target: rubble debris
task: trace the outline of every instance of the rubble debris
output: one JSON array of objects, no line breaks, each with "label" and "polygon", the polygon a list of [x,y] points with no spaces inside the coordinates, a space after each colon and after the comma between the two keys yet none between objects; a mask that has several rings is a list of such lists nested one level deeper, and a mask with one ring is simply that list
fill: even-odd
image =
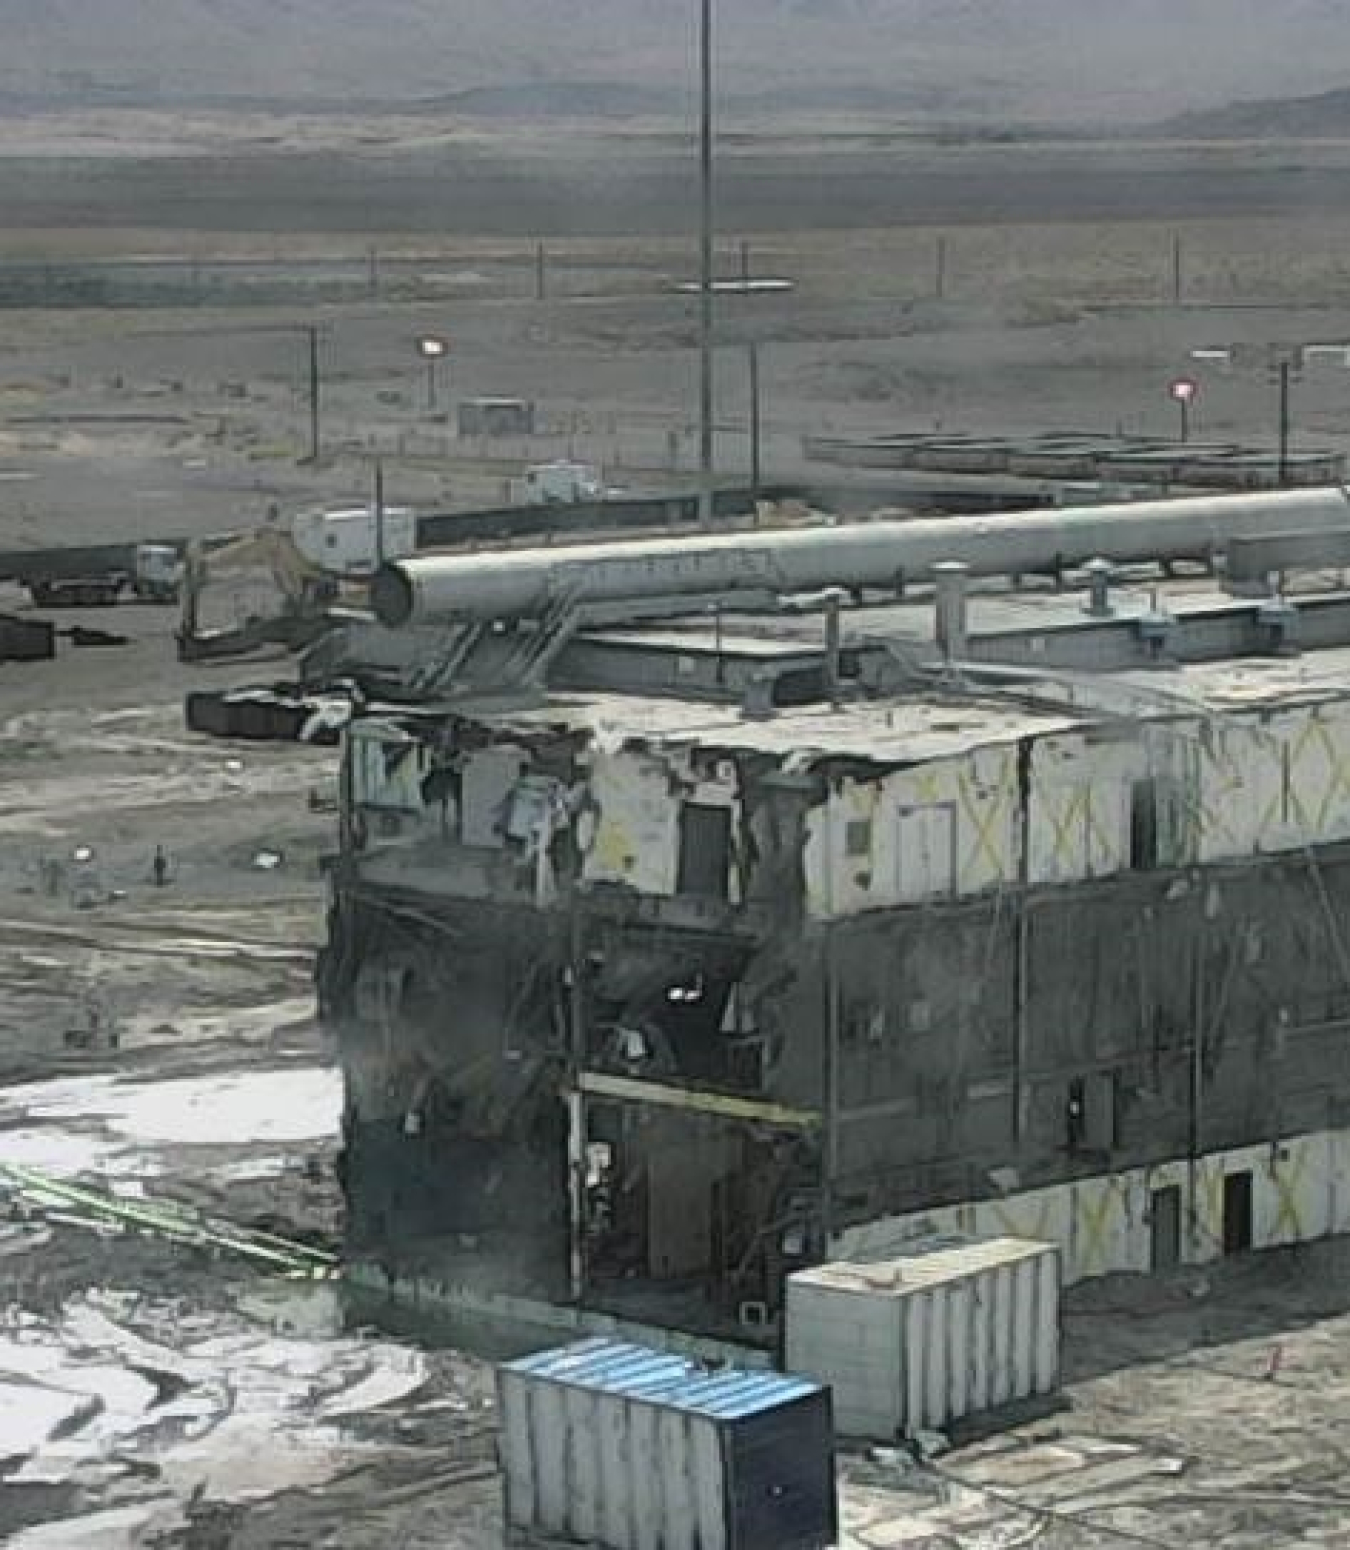
[{"label": "rubble debris", "polygon": [[184,705],[187,729],[216,737],[258,741],[308,742],[320,746],[335,746],[352,714],[352,701],[344,696],[301,694],[288,686],[247,688],[229,691],[195,691],[189,694]]},{"label": "rubble debris", "polygon": [[77,648],[96,648],[121,647],[129,644],[129,636],[112,631],[81,626],[74,626],[59,633]]},{"label": "rubble debris", "polygon": [[0,661],[29,662],[54,659],[56,653],[56,630],[50,622],[23,618],[7,614],[0,614]]},{"label": "rubble debris", "polygon": [[928,1463],[940,1458],[951,1451],[951,1445],[947,1437],[943,1432],[935,1430],[918,1430],[910,1439],[910,1445],[918,1463]]},{"label": "rubble debris", "polygon": [[64,1048],[72,1050],[95,1051],[116,1051],[120,1044],[120,1034],[115,1022],[103,1009],[96,1005],[90,1005],[85,1008],[82,1021],[65,1029],[62,1038]]}]

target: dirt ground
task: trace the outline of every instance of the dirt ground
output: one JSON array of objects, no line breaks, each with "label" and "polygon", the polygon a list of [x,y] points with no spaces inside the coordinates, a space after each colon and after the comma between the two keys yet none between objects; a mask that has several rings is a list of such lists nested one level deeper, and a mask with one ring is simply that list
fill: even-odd
[{"label": "dirt ground", "polygon": [[[24,125],[0,154],[0,286],[51,265],[53,296],[0,313],[0,549],[249,525],[267,509],[364,491],[372,452],[386,456],[390,496],[429,509],[495,501],[529,461],[575,451],[630,486],[667,485],[692,468],[693,318],[673,285],[689,276],[684,148],[667,128],[622,160],[587,129],[567,149],[519,138],[470,145],[425,125],[310,122],[288,127],[198,116],[170,130],[154,115]],[[283,676],[284,661],[186,669],[173,660],[171,610],[134,606],[94,615],[129,643],[0,669],[0,1178],[35,1169],[133,1210],[173,1200],[202,1222],[341,1243],[334,1161],[341,1085],[314,1021],[311,960],[322,930],[321,857],[333,840],[334,753],[209,742],[183,730],[187,688]],[[739,299],[721,308],[719,459],[728,478],[745,471],[744,344],[762,349],[769,477],[811,479],[800,437],[823,429],[1171,429],[1167,381],[1182,368],[1202,376],[1199,430],[1270,443],[1275,394],[1264,370],[1197,368],[1188,353],[1204,345],[1350,341],[1349,151],[1284,147],[1239,164],[1205,148],[1152,148],[1141,165],[1124,147],[920,148],[854,135],[737,142],[723,193],[723,267],[734,273],[745,235],[755,272],[792,278],[792,294]],[[211,1244],[145,1236],[50,1208],[0,1221],[0,1540],[25,1550],[434,1546],[484,1550],[502,1543],[487,1365],[469,1354],[350,1328],[329,1282],[278,1282],[258,1261]],[[1350,1310],[1344,1244],[1324,1244],[1152,1283],[1106,1282],[1074,1293],[1066,1319],[1066,1407],[918,1466],[893,1449],[843,1458],[845,1544],[867,1550],[1350,1545],[1342,1431],[1350,1412]],[[1294,388],[1297,442],[1350,449],[1350,373],[1311,365]],[[461,396],[493,393],[536,399],[545,431],[527,442],[461,441],[443,412]],[[70,265],[117,276],[151,259],[170,265],[163,295],[144,283],[133,306],[58,305]],[[309,465],[303,324],[323,325],[323,458]],[[434,415],[413,341],[426,330],[453,341]],[[376,283],[354,300],[317,300],[336,263],[363,285],[374,246]],[[294,298],[260,306],[248,287],[281,273]],[[548,238],[548,300],[534,300],[535,236]],[[1183,297],[1171,296],[1173,235],[1182,242]],[[936,296],[937,237],[946,238],[943,296]],[[152,875],[156,846],[169,858],[164,887]]]},{"label": "dirt ground", "polygon": [[[610,484],[641,490],[689,478],[694,468],[695,323],[685,283],[694,265],[687,141],[669,126],[490,133],[429,120],[256,119],[105,114],[17,125],[0,155],[0,549],[117,536],[177,535],[255,524],[270,506],[366,493],[374,454],[384,457],[391,494],[430,510],[501,503],[528,463],[573,454],[600,464]],[[793,482],[840,476],[803,459],[802,436],[835,430],[1177,432],[1167,383],[1183,372],[1200,378],[1192,434],[1274,446],[1277,397],[1259,353],[1237,368],[1193,361],[1193,349],[1350,340],[1350,223],[1345,202],[1350,146],[1181,146],[1083,142],[942,146],[889,132],[834,128],[816,135],[735,135],[724,152],[719,207],[719,270],[763,276],[792,280],[791,293],[726,298],[718,308],[718,462],[727,481],[749,471],[748,344],[760,346],[766,477]],[[1350,372],[1324,357],[1293,388],[1294,445],[1345,447]],[[515,395],[537,403],[540,434],[502,441],[457,435],[453,406],[469,395]],[[307,325],[321,326],[321,462],[311,465]],[[432,409],[415,339],[431,331],[451,341]],[[545,301],[536,298],[536,239],[545,245]],[[1174,285],[1174,242],[1180,245],[1180,301]]]}]

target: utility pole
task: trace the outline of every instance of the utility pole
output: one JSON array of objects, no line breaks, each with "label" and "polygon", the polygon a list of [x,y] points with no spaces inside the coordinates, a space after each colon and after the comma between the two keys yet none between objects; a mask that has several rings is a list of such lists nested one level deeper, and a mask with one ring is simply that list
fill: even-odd
[{"label": "utility pole", "polygon": [[750,471],[752,499],[757,502],[760,496],[762,480],[762,444],[761,389],[758,346],[750,344],[747,353],[749,376],[750,415]]},{"label": "utility pole", "polygon": [[1182,301],[1184,289],[1183,246],[1180,232],[1174,232],[1172,238],[1172,300],[1177,305]]},{"label": "utility pole", "polygon": [[713,0],[700,0],[700,298],[699,331],[700,375],[699,464],[699,520],[710,525],[714,515],[714,427],[713,308],[714,220],[713,157]]},{"label": "utility pole", "polygon": [[316,465],[320,459],[321,447],[320,416],[320,358],[318,325],[306,325],[308,340],[310,438],[310,461]]},{"label": "utility pole", "polygon": [[368,251],[368,292],[371,300],[378,300],[380,288],[379,257],[378,248],[371,246]]},{"label": "utility pole", "polygon": [[945,300],[947,287],[947,260],[948,254],[947,239],[945,235],[941,234],[936,237],[935,248],[935,275],[934,290],[936,299],[940,301]]},{"label": "utility pole", "polygon": [[378,456],[374,459],[373,470],[373,506],[376,568],[382,567],[386,561],[384,466],[382,458]]},{"label": "utility pole", "polygon": [[751,258],[751,249],[750,242],[746,239],[742,239],[740,243],[740,274],[743,287],[748,291],[752,273]]},{"label": "utility pole", "polygon": [[1278,367],[1279,399],[1279,441],[1277,482],[1280,487],[1284,487],[1288,481],[1290,441],[1290,388],[1293,363],[1286,357],[1281,358]]},{"label": "utility pole", "polygon": [[535,258],[535,301],[540,302],[545,301],[547,294],[547,255],[544,243],[540,241],[537,246]]}]

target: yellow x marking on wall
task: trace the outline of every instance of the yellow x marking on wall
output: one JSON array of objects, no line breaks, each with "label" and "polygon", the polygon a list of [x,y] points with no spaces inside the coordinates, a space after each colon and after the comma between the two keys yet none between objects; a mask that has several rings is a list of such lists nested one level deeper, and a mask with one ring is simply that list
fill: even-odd
[{"label": "yellow x marking on wall", "polygon": [[944,800],[944,795],[939,777],[934,772],[919,769],[910,773],[908,784],[914,794],[914,805],[926,804],[935,806]]},{"label": "yellow x marking on wall", "polygon": [[1092,872],[1093,857],[1101,856],[1108,866],[1116,864],[1119,850],[1119,841],[1112,838],[1103,827],[1100,820],[1098,803],[1094,799],[1092,789],[1088,788],[1083,794],[1085,825],[1088,839],[1087,869]]},{"label": "yellow x marking on wall", "polygon": [[[1305,834],[1324,832],[1337,801],[1350,800],[1350,760],[1331,724],[1323,716],[1309,712],[1305,724],[1290,746],[1289,797],[1291,815]],[[1313,750],[1319,750],[1325,760],[1325,770],[1319,773],[1315,767]],[[1314,812],[1311,805],[1320,787],[1322,794]]]},{"label": "yellow x marking on wall", "polygon": [[1057,863],[1072,875],[1076,875],[1081,861],[1078,847],[1081,836],[1079,825],[1085,793],[1081,788],[1072,788],[1065,792],[1057,793],[1060,797],[1059,810],[1048,813],[1052,834],[1052,851]]},{"label": "yellow x marking on wall", "polygon": [[994,1202],[992,1208],[992,1213],[1000,1230],[1012,1236],[1019,1236],[1052,1242],[1057,1240],[1051,1230],[1051,1198],[1043,1197],[1032,1210],[1026,1201],[1020,1202],[1020,1208],[1013,1203]]},{"label": "yellow x marking on wall", "polygon": [[1271,1182],[1276,1194],[1277,1210],[1272,1232],[1273,1240],[1278,1241],[1286,1237],[1295,1242],[1305,1238],[1298,1195],[1307,1167],[1307,1148],[1301,1147],[1296,1149],[1291,1147],[1285,1160],[1276,1159],[1270,1171]]},{"label": "yellow x marking on wall", "polygon": [[966,856],[962,870],[962,882],[969,882],[982,863],[992,879],[1005,882],[1009,876],[1007,849],[1007,814],[1011,792],[1006,770],[991,797],[984,804],[977,800],[971,779],[965,772],[959,777],[958,788],[960,806],[969,822],[970,849]]},{"label": "yellow x marking on wall", "polygon": [[1107,1231],[1117,1207],[1124,1208],[1127,1197],[1126,1187],[1119,1181],[1113,1178],[1077,1186],[1073,1192],[1073,1231],[1076,1263],[1080,1273],[1105,1272],[1111,1269],[1107,1253]]}]

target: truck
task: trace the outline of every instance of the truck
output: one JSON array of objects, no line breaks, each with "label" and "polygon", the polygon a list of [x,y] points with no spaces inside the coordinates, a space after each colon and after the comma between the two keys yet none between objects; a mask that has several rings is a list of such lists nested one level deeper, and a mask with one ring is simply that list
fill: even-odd
[{"label": "truck", "polygon": [[116,604],[129,584],[128,572],[119,570],[86,575],[58,576],[34,575],[25,579],[24,584],[34,604],[39,607],[62,608],[102,607]]},{"label": "truck", "polygon": [[183,571],[182,557],[177,547],[172,544],[152,542],[143,542],[136,547],[133,561],[132,588],[136,596],[143,601],[157,603],[172,603],[178,600]]},{"label": "truck", "polygon": [[572,504],[602,499],[606,491],[596,470],[591,465],[565,460],[560,460],[534,466],[527,469],[523,485],[523,503],[529,505]]},{"label": "truck", "polygon": [[182,575],[182,558],[175,544],[149,541],[138,544],[131,554],[129,567],[125,562],[104,567],[98,564],[99,550],[89,551],[95,564],[64,572],[50,566],[34,567],[22,580],[34,604],[41,607],[71,608],[111,606],[119,602],[127,592],[143,602],[174,603],[178,598]]}]

